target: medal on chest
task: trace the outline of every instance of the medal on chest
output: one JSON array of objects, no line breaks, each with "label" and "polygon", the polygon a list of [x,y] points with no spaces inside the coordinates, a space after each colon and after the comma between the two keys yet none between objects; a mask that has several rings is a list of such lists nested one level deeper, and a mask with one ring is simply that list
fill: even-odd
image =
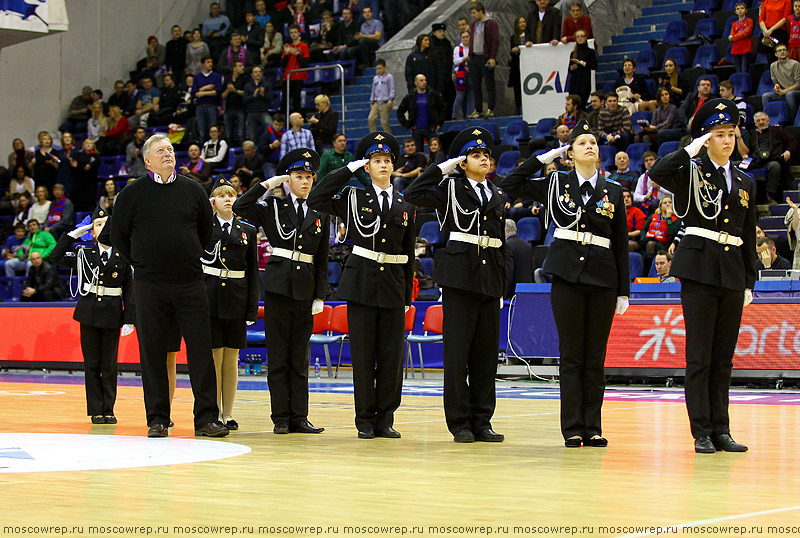
[{"label": "medal on chest", "polygon": [[596,203],[597,206],[595,211],[600,214],[609,218],[613,218],[614,210],[614,204],[610,202],[608,197],[606,194],[603,198]]}]

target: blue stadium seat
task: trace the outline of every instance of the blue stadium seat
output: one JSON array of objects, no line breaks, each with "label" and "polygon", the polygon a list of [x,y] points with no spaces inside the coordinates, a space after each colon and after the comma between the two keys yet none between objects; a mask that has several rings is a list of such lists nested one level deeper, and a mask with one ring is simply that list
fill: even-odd
[{"label": "blue stadium seat", "polygon": [[688,26],[686,21],[682,20],[672,21],[668,24],[662,39],[663,42],[677,45],[688,37]]},{"label": "blue stadium seat", "polygon": [[716,19],[710,17],[705,19],[701,19],[697,24],[694,31],[695,35],[702,35],[707,37],[713,40],[720,35]]},{"label": "blue stadium seat", "polygon": [[536,125],[532,138],[543,138],[549,135],[552,128],[557,122],[557,118],[542,118]]},{"label": "blue stadium seat", "polygon": [[607,170],[610,166],[614,165],[614,160],[617,150],[613,145],[600,145],[599,149],[603,164],[603,168]]},{"label": "blue stadium seat", "polygon": [[712,69],[712,63],[714,64],[719,61],[718,52],[716,45],[711,44],[709,45],[703,45],[698,48],[693,63],[695,67],[701,67],[707,69]]},{"label": "blue stadium seat", "polygon": [[789,122],[788,109],[786,102],[782,100],[780,101],[773,101],[768,103],[764,109],[764,112],[768,114],[770,118],[770,125],[775,126],[785,124]]},{"label": "blue stadium seat", "polygon": [[505,176],[515,167],[520,155],[520,152],[515,150],[505,152],[501,155],[497,164],[496,173],[499,176]]},{"label": "blue stadium seat", "polygon": [[521,218],[517,223],[517,235],[519,238],[529,242],[541,240],[541,225],[539,219],[535,216]]},{"label": "blue stadium seat", "polygon": [[771,78],[771,74],[769,69],[766,69],[762,74],[755,94],[760,95],[773,91],[774,87],[774,84]]},{"label": "blue stadium seat", "polygon": [[740,2],[745,1],[746,5],[748,2],[745,0],[724,0],[722,4],[721,9],[723,11],[734,11],[735,9],[735,5]]},{"label": "blue stadium seat", "polygon": [[434,263],[433,258],[427,257],[422,257],[424,258],[419,258],[422,272],[427,275],[432,277],[434,270]]},{"label": "blue stadium seat", "polygon": [[748,71],[744,73],[735,73],[729,77],[729,81],[734,85],[734,95],[742,98],[752,93],[753,87],[752,77]]},{"label": "blue stadium seat", "polygon": [[642,127],[638,122],[641,120],[646,120],[651,123],[652,117],[652,113],[649,111],[638,111],[631,114],[630,118],[632,126],[634,133],[638,134],[642,131]]},{"label": "blue stadium seat", "polygon": [[498,124],[494,121],[490,120],[483,120],[485,121],[480,121],[476,123],[477,126],[486,129],[492,136],[494,141],[500,140]]},{"label": "blue stadium seat", "polygon": [[634,279],[642,276],[643,270],[643,262],[642,258],[640,254],[632,251],[629,255],[630,278]]},{"label": "blue stadium seat", "polygon": [[656,82],[652,79],[647,77],[645,81],[648,88],[651,98],[656,99],[657,95],[657,87]]},{"label": "blue stadium seat", "polygon": [[634,143],[629,145],[626,151],[630,159],[630,169],[633,170],[640,171],[643,163],[643,154],[649,150],[649,145],[644,143]]},{"label": "blue stadium seat", "polygon": [[717,9],[719,5],[719,0],[695,0],[692,10],[694,12],[704,11],[709,13],[713,10]]},{"label": "blue stadium seat", "polygon": [[656,269],[655,263],[655,259],[650,267],[647,277],[658,277],[658,273]]},{"label": "blue stadium seat", "polygon": [[657,54],[655,50],[651,49],[647,49],[639,52],[635,58],[636,66],[636,73],[640,73],[649,76],[651,70],[657,69]]},{"label": "blue stadium seat", "polygon": [[661,144],[658,150],[657,156],[660,158],[665,156],[679,149],[680,145],[680,141],[669,141]]},{"label": "blue stadium seat", "polygon": [[420,230],[419,237],[427,240],[429,245],[439,245],[443,244],[443,237],[437,221],[431,221],[424,223]]},{"label": "blue stadium seat", "polygon": [[529,125],[523,120],[514,120],[508,124],[502,138],[502,145],[510,145],[515,147],[519,147],[519,139],[527,139],[529,135]]},{"label": "blue stadium seat", "polygon": [[342,271],[340,263],[335,261],[329,261],[328,264],[328,283],[334,285],[338,285],[340,280]]},{"label": "blue stadium seat", "polygon": [[665,55],[664,61],[672,59],[678,67],[683,68],[688,64],[688,53],[686,48],[676,46],[668,49]]}]

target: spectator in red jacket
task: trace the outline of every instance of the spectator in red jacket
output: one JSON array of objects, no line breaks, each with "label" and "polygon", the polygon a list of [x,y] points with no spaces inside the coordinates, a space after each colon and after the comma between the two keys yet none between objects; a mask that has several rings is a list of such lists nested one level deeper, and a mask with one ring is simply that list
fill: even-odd
[{"label": "spectator in red jacket", "polygon": [[[786,23],[788,18],[792,13],[792,0],[762,0],[760,7],[759,18],[759,25],[763,32],[762,43],[770,37],[779,43],[788,44],[789,37]],[[762,50],[767,54],[769,64],[773,63],[776,59],[774,51],[774,46],[765,46],[762,44]]]},{"label": "spectator in red jacket", "polygon": [[[496,58],[499,47],[499,28],[497,22],[487,15],[483,3],[475,1],[471,4],[470,9],[473,21],[470,25],[471,42],[469,60],[470,69],[469,73],[470,77],[469,86],[474,93],[475,110],[470,114],[469,119],[476,119],[482,116],[489,118],[494,117],[496,95],[495,86],[495,76]],[[488,106],[484,116],[483,111],[483,96],[482,85],[484,77],[486,81],[486,88],[488,96]]]},{"label": "spectator in red jacket", "polygon": [[751,55],[753,51],[752,44],[752,36],[754,25],[753,20],[746,16],[747,6],[745,2],[738,2],[735,7],[735,12],[738,17],[732,24],[728,40],[732,42],[731,49],[731,53],[734,58],[734,62],[737,72],[744,73],[748,72]]},{"label": "spectator in red jacket", "polygon": [[580,2],[574,2],[569,8],[570,17],[564,19],[562,29],[562,35],[561,39],[562,43],[575,42],[575,33],[579,30],[585,30],[588,39],[593,38],[591,19],[588,15],[584,16]]},{"label": "spectator in red jacket", "polygon": [[793,13],[787,19],[787,29],[789,33],[789,40],[788,44],[789,50],[789,58],[800,62],[800,0],[793,0]]},{"label": "spectator in red jacket", "polygon": [[[291,99],[291,110],[299,112],[301,109],[301,95],[303,84],[308,78],[308,72],[290,73],[293,70],[307,67],[310,53],[308,45],[301,41],[301,28],[294,23],[289,30],[292,43],[284,45],[281,63],[284,69],[283,82],[289,77],[289,92]],[[281,108],[285,109],[286,95]]]},{"label": "spectator in red jacket", "polygon": [[638,239],[647,220],[646,216],[642,210],[633,205],[633,198],[630,190],[623,187],[623,199],[626,209],[629,240],[629,252],[634,252],[638,251],[640,247]]}]

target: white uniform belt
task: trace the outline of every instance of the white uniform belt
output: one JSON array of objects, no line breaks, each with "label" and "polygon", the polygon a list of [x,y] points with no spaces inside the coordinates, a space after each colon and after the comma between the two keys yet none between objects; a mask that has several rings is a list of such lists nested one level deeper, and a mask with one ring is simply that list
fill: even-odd
[{"label": "white uniform belt", "polygon": [[99,297],[106,296],[122,296],[122,288],[116,287],[106,287],[102,285],[96,286],[85,282],[83,285],[83,291],[86,293],[93,293]]},{"label": "white uniform belt", "polygon": [[483,248],[498,248],[502,246],[502,242],[501,239],[485,236],[478,236],[478,235],[460,232],[451,232],[449,235],[449,239],[455,241],[478,245]]},{"label": "white uniform belt", "polygon": [[724,245],[733,245],[738,247],[743,244],[743,240],[739,237],[731,235],[727,232],[717,232],[700,227],[688,226],[685,230],[685,235],[693,235],[712,240]]},{"label": "white uniform belt", "polygon": [[610,248],[610,239],[600,236],[596,236],[589,232],[581,232],[560,228],[556,228],[554,232],[554,238],[568,240],[582,243],[584,244],[589,243],[589,244],[605,248]]},{"label": "white uniform belt", "polygon": [[240,279],[245,278],[245,271],[237,271],[222,269],[207,266],[203,265],[203,272],[206,274],[218,277],[222,279]]},{"label": "white uniform belt", "polygon": [[270,256],[276,256],[282,258],[288,259],[292,261],[299,261],[305,263],[313,263],[314,259],[312,255],[286,249],[282,248],[274,248]]},{"label": "white uniform belt", "polygon": [[408,255],[396,255],[373,251],[356,245],[353,247],[352,254],[377,262],[380,264],[404,264],[408,262]]}]

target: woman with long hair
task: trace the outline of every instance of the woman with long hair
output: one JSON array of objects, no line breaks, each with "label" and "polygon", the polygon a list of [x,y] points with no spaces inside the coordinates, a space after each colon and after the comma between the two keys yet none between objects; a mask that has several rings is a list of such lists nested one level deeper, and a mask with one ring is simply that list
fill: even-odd
[{"label": "woman with long hair", "polygon": [[200,29],[194,29],[192,32],[192,39],[186,47],[186,64],[185,73],[193,75],[201,71],[202,58],[210,57],[210,51],[208,45],[202,40],[202,33]]},{"label": "woman with long hair", "polygon": [[265,25],[265,31],[264,46],[261,52],[262,63],[266,67],[275,67],[279,65],[283,48],[283,36],[281,32],[276,31],[275,25],[272,21],[268,21]]},{"label": "woman with long hair", "polygon": [[40,146],[35,152],[32,162],[33,170],[32,168],[33,177],[38,185],[44,186],[49,190],[56,181],[56,178],[61,161],[54,149],[52,136],[45,131],[41,131],[38,137]]},{"label": "woman with long hair", "polygon": [[659,201],[658,206],[654,213],[643,228],[640,237],[640,244],[644,259],[643,271],[646,275],[653,260],[658,251],[667,251],[681,226],[681,220],[675,215],[672,196],[666,196]]},{"label": "woman with long hair", "polygon": [[588,37],[585,30],[577,30],[575,34],[575,45],[570,57],[569,75],[567,83],[568,93],[580,95],[582,103],[589,103],[590,99],[592,72],[597,69],[597,55],[595,50],[588,46]]},{"label": "woman with long hair", "polygon": [[108,127],[108,122],[103,110],[103,105],[99,100],[90,105],[91,117],[88,122],[88,137],[95,142],[97,142],[100,136],[104,135]]},{"label": "woman with long hair", "polygon": [[[522,46],[525,46],[526,42],[525,32],[527,27],[527,22],[525,18],[520,16],[515,19],[514,26],[514,30],[510,38],[510,47],[509,74],[507,86],[513,88],[515,100],[515,106],[516,114],[520,114],[522,105],[521,96],[520,56]],[[526,46],[533,46],[530,43]]]},{"label": "woman with long hair", "polygon": [[24,192],[33,193],[35,189],[35,184],[32,178],[27,175],[25,167],[20,165],[15,168],[9,187],[9,193],[20,193]]},{"label": "woman with long hair", "polygon": [[119,106],[113,105],[109,107],[109,115],[105,132],[101,134],[96,142],[98,150],[102,155],[116,155],[120,153],[131,134],[130,127],[127,118],[123,115]]},{"label": "woman with long hair", "polygon": [[96,150],[94,142],[88,138],[83,141],[81,150],[74,154],[70,161],[75,174],[75,183],[72,195],[73,202],[77,210],[82,211],[87,211],[91,210],[96,206],[97,198],[97,178],[100,161],[100,157]]},{"label": "woman with long hair", "polygon": [[414,48],[408,56],[406,61],[404,74],[409,94],[414,91],[414,79],[418,73],[425,75],[428,83],[428,87],[435,87],[435,81],[433,80],[434,72],[430,50],[430,37],[426,34],[421,34],[416,39],[416,43]]},{"label": "woman with long hair", "polygon": [[659,77],[658,82],[659,86],[667,88],[671,93],[671,102],[677,107],[682,101],[691,91],[691,87],[688,80],[679,70],[675,61],[671,59],[667,59],[664,64],[664,69],[666,73],[666,77]]},{"label": "woman with long hair", "polygon": [[30,210],[28,215],[29,219],[34,219],[41,223],[46,223],[51,203],[49,189],[43,185],[38,185],[34,191],[35,200],[31,205]]},{"label": "woman with long hair", "polygon": [[664,87],[660,87],[657,92],[657,100],[658,105],[653,112],[651,122],[643,124],[641,133],[635,135],[634,142],[642,142],[646,143],[652,148],[657,139],[657,133],[663,129],[672,129],[676,127],[677,113],[677,107],[671,103],[672,92]]},{"label": "woman with long hair", "polygon": [[118,193],[118,190],[114,179],[107,179],[104,184],[104,194],[99,197],[98,204],[110,215],[111,215],[116,197]]},{"label": "woman with long hair", "polygon": [[31,174],[32,160],[35,154],[31,151],[26,149],[22,140],[18,138],[13,140],[12,146],[13,148],[8,157],[8,171],[14,171],[19,166],[23,167],[26,175]]}]

